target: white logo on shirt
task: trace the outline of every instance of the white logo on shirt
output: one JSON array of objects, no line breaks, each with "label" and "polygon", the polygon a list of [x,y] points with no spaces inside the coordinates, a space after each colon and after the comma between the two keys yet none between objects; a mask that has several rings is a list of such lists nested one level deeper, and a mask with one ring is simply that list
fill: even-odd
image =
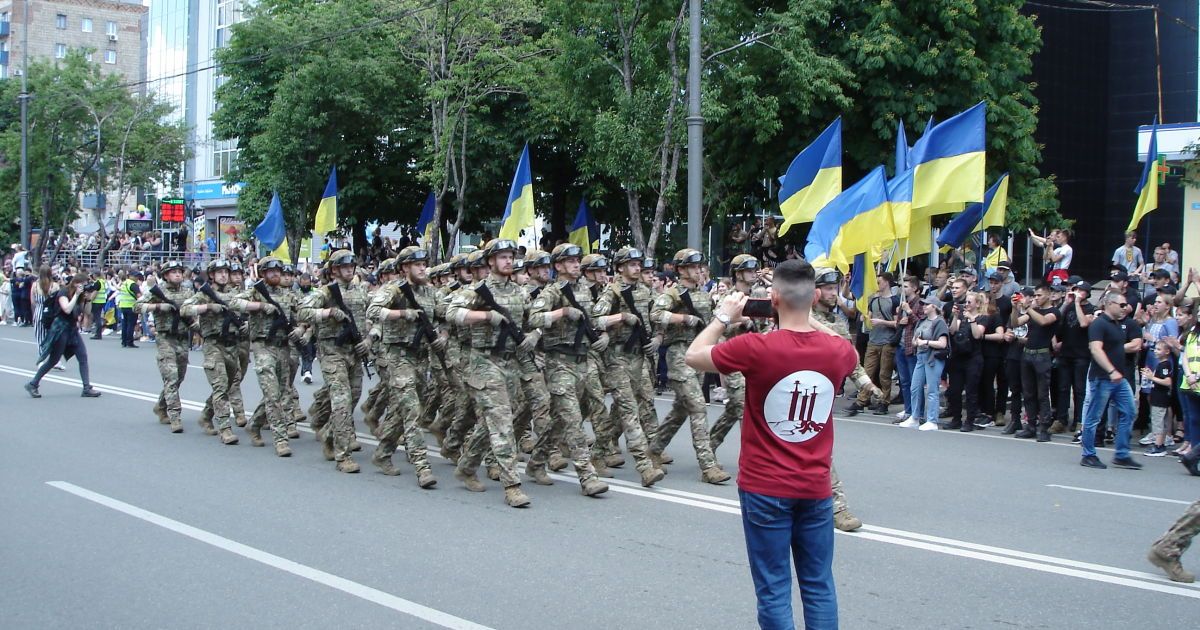
[{"label": "white logo on shirt", "polygon": [[787,442],[800,443],[816,437],[826,426],[829,421],[835,395],[833,384],[820,372],[801,370],[785,376],[772,387],[765,398],[763,405],[763,416],[768,426],[776,436]]}]

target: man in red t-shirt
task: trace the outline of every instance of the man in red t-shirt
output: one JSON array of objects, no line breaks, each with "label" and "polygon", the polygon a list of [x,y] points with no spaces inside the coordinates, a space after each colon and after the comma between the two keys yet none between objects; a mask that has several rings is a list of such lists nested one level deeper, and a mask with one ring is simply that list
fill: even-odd
[{"label": "man in red t-shirt", "polygon": [[775,269],[770,299],[778,317],[779,330],[763,335],[742,335],[717,345],[726,327],[744,321],[745,296],[737,292],[724,299],[714,319],[691,344],[685,360],[694,370],[743,373],[746,383],[745,417],[742,424],[738,479],[745,538],[758,604],[758,621],[761,628],[794,628],[791,598],[790,557],[795,558],[806,629],[837,628],[837,604],[832,568],[834,530],[830,473],[833,438],[832,408],[837,390],[857,364],[854,347],[840,337],[814,327],[810,317],[815,288],[814,268],[804,260],[787,260]]}]

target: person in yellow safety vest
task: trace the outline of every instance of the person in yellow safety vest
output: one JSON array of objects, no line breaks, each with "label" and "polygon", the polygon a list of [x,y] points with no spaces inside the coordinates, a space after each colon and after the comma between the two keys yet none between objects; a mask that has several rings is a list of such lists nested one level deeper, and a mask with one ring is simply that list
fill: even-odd
[{"label": "person in yellow safety vest", "polygon": [[122,280],[116,293],[116,305],[119,310],[121,322],[122,348],[136,348],[134,334],[137,318],[133,311],[140,292],[138,282],[140,274],[135,273],[127,277],[122,271]]},{"label": "person in yellow safety vest", "polygon": [[92,274],[92,280],[100,284],[91,304],[91,315],[94,328],[91,339],[98,340],[102,339],[101,335],[104,327],[103,312],[103,308],[107,300],[107,285],[105,277],[101,274]]}]

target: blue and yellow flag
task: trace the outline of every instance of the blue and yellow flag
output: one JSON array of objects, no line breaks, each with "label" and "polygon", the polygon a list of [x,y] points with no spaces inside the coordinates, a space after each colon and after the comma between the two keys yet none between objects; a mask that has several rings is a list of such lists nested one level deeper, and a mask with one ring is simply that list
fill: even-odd
[{"label": "blue and yellow flag", "polygon": [[826,205],[817,215],[810,230],[804,252],[804,257],[815,265],[825,260],[827,264],[836,264],[844,273],[848,268],[848,259],[842,256],[840,251],[835,251],[835,242],[844,231],[845,226],[859,216],[866,214],[876,217],[876,213],[882,209],[886,211],[888,204],[886,185],[886,178],[883,167],[879,166],[872,170],[867,176],[844,191]]},{"label": "blue and yellow flag", "polygon": [[992,227],[1004,227],[1006,220],[1006,212],[1009,181],[1009,175],[1005,172],[985,195],[985,213],[980,223],[976,228],[976,232]]},{"label": "blue and yellow flag", "polygon": [[325,234],[336,231],[338,222],[337,209],[337,189],[336,166],[331,168],[328,181],[317,210],[314,226],[314,231],[320,234]]},{"label": "blue and yellow flag", "polygon": [[430,190],[416,225],[416,231],[420,237],[422,246],[428,248],[432,242],[432,232],[437,226],[433,221],[436,208],[436,196],[434,192]]},{"label": "blue and yellow flag", "polygon": [[962,204],[982,201],[985,188],[986,104],[983,102],[927,130],[910,153],[910,161],[914,168],[913,187],[913,208],[933,207],[942,204]]},{"label": "blue and yellow flag", "polygon": [[893,172],[896,176],[910,169],[909,158],[911,149],[908,145],[903,120],[902,118],[898,123],[896,140],[894,170]]},{"label": "blue and yellow flag", "polygon": [[892,203],[889,183],[883,173],[883,167],[878,167],[884,188],[884,199],[876,206],[862,209],[842,226],[838,235],[835,239],[828,256],[829,260],[844,270],[856,255],[876,251],[875,261],[879,258],[880,243],[886,243],[890,246],[897,237],[897,231],[895,226],[894,213],[899,210],[902,214],[902,219],[907,225],[911,202],[898,198],[896,203]]},{"label": "blue and yellow flag", "polygon": [[948,223],[940,233],[937,241],[938,245],[946,246],[954,248],[960,247],[970,235],[982,229],[982,223],[986,214],[990,212],[993,206],[999,207],[999,213],[1002,218],[1007,199],[1007,188],[1008,176],[1006,172],[985,194],[985,198],[983,202],[968,205],[964,210]]},{"label": "blue and yellow flag", "polygon": [[280,199],[276,190],[271,200],[268,211],[261,222],[255,229],[253,233],[256,239],[268,250],[275,250],[280,247],[280,243],[286,243],[286,227]]},{"label": "blue and yellow flag", "polygon": [[784,220],[779,230],[779,235],[783,236],[793,224],[813,221],[819,212],[842,191],[842,162],[841,121],[840,116],[818,136],[816,140],[797,155],[781,180],[779,195],[780,207]]},{"label": "blue and yellow flag", "polygon": [[856,307],[863,316],[862,320],[865,328],[869,330],[871,327],[868,307],[870,298],[878,289],[875,260],[869,258],[870,253],[863,253],[854,257],[850,285],[850,289],[855,298]]},{"label": "blue and yellow flag", "polygon": [[522,151],[512,183],[506,206],[502,216],[501,225],[498,236],[503,239],[518,240],[521,230],[534,226],[534,204],[531,172],[527,142]]},{"label": "blue and yellow flag", "polygon": [[1156,137],[1158,120],[1156,115],[1152,123],[1150,142],[1141,178],[1134,191],[1138,196],[1134,211],[1126,231],[1135,231],[1143,217],[1157,208],[1158,200],[1158,178],[1155,169],[1158,160],[1157,141]]},{"label": "blue and yellow flag", "polygon": [[568,241],[580,247],[586,255],[599,250],[600,225],[592,218],[586,199],[582,198],[570,231]]}]

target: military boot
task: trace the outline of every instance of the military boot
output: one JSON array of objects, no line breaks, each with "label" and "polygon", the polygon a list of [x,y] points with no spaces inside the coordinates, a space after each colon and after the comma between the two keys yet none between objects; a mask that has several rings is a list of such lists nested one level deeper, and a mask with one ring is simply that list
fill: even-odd
[{"label": "military boot", "polygon": [[486,489],[484,485],[479,481],[475,474],[471,474],[469,475],[461,471],[456,468],[454,475],[456,479],[462,481],[467,490],[474,492],[484,492]]},{"label": "military boot", "polygon": [[704,470],[702,474],[702,480],[708,483],[715,484],[719,484],[727,481],[731,479],[731,475],[718,466],[714,466]]},{"label": "military boot", "polygon": [[558,453],[556,452],[550,455],[548,459],[548,466],[551,471],[559,472],[568,466],[568,460]]},{"label": "military boot", "polygon": [[278,457],[290,457],[292,454],[289,444],[285,441],[279,441],[275,443],[275,452]]},{"label": "military boot", "polygon": [[646,469],[641,472],[641,483],[643,487],[650,487],[665,477],[665,472],[659,468],[652,467]]},{"label": "military boot", "polygon": [[1172,581],[1183,583],[1191,583],[1195,581],[1195,576],[1184,569],[1179,558],[1172,558],[1162,553],[1157,548],[1152,547],[1148,555],[1149,562],[1163,570]]},{"label": "military boot", "polygon": [[179,419],[170,419],[170,428],[172,433],[181,433],[184,431],[182,423]]},{"label": "military boot", "polygon": [[525,472],[526,476],[539,485],[549,486],[554,484],[553,480],[548,475],[544,467],[537,467],[527,464]]},{"label": "military boot", "polygon": [[423,489],[430,489],[437,485],[437,481],[430,469],[422,469],[417,472],[417,482],[419,487]]},{"label": "military boot", "polygon": [[487,474],[488,478],[494,481],[499,481],[501,469],[498,465],[493,464],[487,466]]},{"label": "military boot", "polygon": [[289,439],[298,439],[300,436],[297,426],[298,425],[294,422],[287,425],[286,430],[286,434]]},{"label": "military boot", "polygon": [[158,419],[160,423],[165,425],[171,423],[164,409],[156,404],[153,410]]},{"label": "military boot", "polygon": [[397,476],[401,474],[399,470],[394,465],[391,455],[384,455],[381,448],[377,448],[374,453],[371,460],[374,465],[379,468],[382,473],[388,476]]},{"label": "military boot", "polygon": [[236,445],[239,441],[238,437],[234,434],[230,428],[225,428],[220,431],[220,439],[223,445]]},{"label": "military boot", "polygon": [[449,461],[452,464],[456,465],[460,456],[460,451],[450,448],[442,448],[441,453],[442,457]]},{"label": "military boot", "polygon": [[430,427],[428,430],[431,435],[435,438],[437,446],[440,450],[444,442],[446,434],[442,430]]},{"label": "military boot", "polygon": [[836,529],[847,532],[851,532],[861,528],[863,524],[860,519],[847,510],[841,510],[834,513],[834,525]]},{"label": "military boot", "polygon": [[347,457],[346,459],[337,462],[336,468],[339,472],[348,473],[358,473],[360,469],[358,464],[351,458]]},{"label": "military boot", "polygon": [[199,425],[206,435],[213,436],[217,435],[218,432],[210,419],[201,418],[199,421]]},{"label": "military boot", "polygon": [[606,464],[604,458],[592,458],[591,462],[595,470],[597,476],[605,478],[612,478],[613,474]]},{"label": "military boot", "polygon": [[362,447],[355,436],[351,438],[350,450],[353,452],[358,452],[362,450]]},{"label": "military boot", "polygon": [[244,413],[242,414],[235,414],[235,424],[239,427],[245,427],[248,422],[246,417]]},{"label": "military boot", "polygon": [[367,413],[364,417],[364,422],[372,435],[378,437],[379,423],[379,417],[377,414]]},{"label": "military boot", "polygon": [[664,452],[657,454],[652,454],[653,459],[654,458],[656,466],[660,467],[666,464],[672,464],[674,461],[673,457],[668,454]]},{"label": "military boot", "polygon": [[335,461],[335,452],[332,438],[322,439],[322,449],[323,455],[326,461]]},{"label": "military boot", "polygon": [[581,482],[581,493],[588,497],[597,496],[608,491],[609,487],[607,483],[603,482],[596,478],[590,478]]},{"label": "military boot", "polygon": [[618,452],[605,456],[604,461],[607,466],[613,468],[618,468],[624,466],[626,462],[624,457]]},{"label": "military boot", "polygon": [[536,444],[536,440],[528,433],[519,441],[519,452],[526,454],[531,454]]},{"label": "military boot", "polygon": [[257,447],[265,446],[261,433],[261,427],[256,427],[252,426],[247,430],[251,438],[251,445]]},{"label": "military boot", "polygon": [[519,508],[529,506],[530,500],[521,489],[520,485],[505,487],[505,501],[510,507]]}]

